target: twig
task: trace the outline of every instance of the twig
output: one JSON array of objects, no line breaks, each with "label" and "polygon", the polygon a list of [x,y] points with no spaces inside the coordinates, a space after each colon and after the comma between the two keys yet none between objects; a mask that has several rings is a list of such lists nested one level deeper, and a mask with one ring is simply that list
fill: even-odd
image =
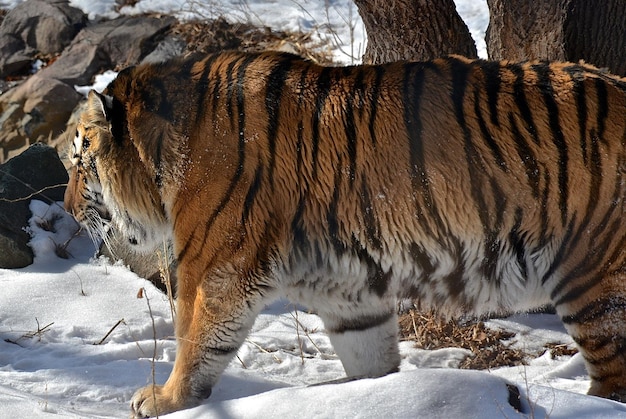
[{"label": "twig", "polygon": [[109,330],[101,340],[96,343],[93,344],[96,345],[100,345],[104,343],[104,342],[117,327],[121,324],[125,322],[124,318],[122,318]]},{"label": "twig", "polygon": [[[297,317],[297,314],[294,316],[292,312],[291,314],[292,316],[296,322],[296,324],[301,326],[304,333],[311,343],[320,354],[320,355],[324,355],[322,351],[314,341],[309,334],[308,330],[304,327]],[[297,310],[295,310],[296,312],[297,313]]]},{"label": "twig", "polygon": [[[276,362],[280,363],[283,361],[280,359],[274,354],[266,349],[262,347],[258,344],[254,342],[249,339],[246,339],[246,343],[247,342],[251,344],[257,348],[262,352],[264,353],[271,354],[275,360]],[[240,360],[242,363],[242,364],[244,363]]]},{"label": "twig", "polygon": [[298,319],[298,312],[299,311],[295,310],[295,315],[292,314],[296,322],[296,330],[298,343],[300,352],[301,362],[302,366],[304,364],[303,343],[301,338],[300,337],[299,328],[300,330],[300,323]]},{"label": "twig", "polygon": [[15,340],[7,339],[5,339],[5,342],[19,345],[18,343],[21,339],[30,338],[34,338],[36,335],[41,341],[41,336],[55,323],[53,322],[52,322],[43,327],[44,328],[41,327],[37,318],[35,318],[37,325],[37,329],[38,330],[25,333],[22,336]]},{"label": "twig", "polygon": [[[34,192],[24,197],[12,199],[4,198],[0,197],[0,201],[4,202],[13,203],[24,201],[28,200],[37,195],[46,191],[47,190],[56,188],[61,187],[66,187],[67,183],[53,185],[45,187],[39,190],[35,190],[29,185],[21,181],[19,181],[26,186],[32,189]],[[43,195],[42,195],[53,203],[53,201]],[[11,175],[6,172],[3,173]],[[16,179],[20,180],[12,175]]]},{"label": "twig", "polygon": [[163,241],[163,255],[158,255],[161,252],[157,251],[157,252],[158,258],[160,262],[160,266],[159,268],[161,277],[165,285],[171,312],[172,320],[175,324],[176,308],[174,298],[173,290],[171,280],[170,265],[170,259],[169,257],[170,253],[168,250],[168,244],[166,238]]}]

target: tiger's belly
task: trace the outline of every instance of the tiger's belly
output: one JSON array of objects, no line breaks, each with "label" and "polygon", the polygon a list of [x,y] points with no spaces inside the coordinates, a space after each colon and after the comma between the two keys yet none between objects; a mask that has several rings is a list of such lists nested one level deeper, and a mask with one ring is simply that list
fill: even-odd
[{"label": "tiger's belly", "polygon": [[456,252],[440,249],[419,254],[409,251],[384,254],[368,254],[346,251],[341,254],[326,248],[326,252],[317,252],[315,257],[301,257],[286,269],[281,269],[278,282],[284,285],[283,292],[287,298],[317,311],[337,312],[350,311],[368,311],[367,306],[395,304],[398,299],[408,298],[417,300],[421,308],[437,310],[449,315],[473,315],[519,311],[541,307],[551,302],[543,286],[540,279],[549,264],[541,261],[545,255],[530,255],[527,261],[521,261],[514,255],[502,250],[493,261],[486,261],[483,253],[479,250],[472,252],[466,250],[460,258]]}]

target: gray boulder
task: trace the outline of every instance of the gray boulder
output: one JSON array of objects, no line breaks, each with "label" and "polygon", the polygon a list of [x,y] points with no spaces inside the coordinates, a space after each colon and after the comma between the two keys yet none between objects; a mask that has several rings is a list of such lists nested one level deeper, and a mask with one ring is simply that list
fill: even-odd
[{"label": "gray boulder", "polygon": [[0,26],[0,78],[27,70],[36,54],[50,55],[60,53],[87,23],[87,16],[79,9],[70,6],[68,1],[60,0],[28,0],[18,5],[7,14]]},{"label": "gray boulder", "polygon": [[[27,266],[33,262],[33,253],[28,244],[30,237],[25,229],[31,216],[29,205],[32,198],[48,202],[62,201],[66,184],[68,180],[68,175],[55,150],[47,145],[37,143],[28,148],[25,152],[8,161],[0,166],[0,268],[17,268]],[[50,186],[55,187],[41,191]]]},{"label": "gray boulder", "polygon": [[72,85],[85,85],[91,82],[94,75],[106,69],[119,68],[137,64],[147,55],[154,50],[172,24],[177,20],[172,17],[165,17],[161,18],[142,16],[133,17],[129,16],[103,22],[86,27],[75,37],[72,43],[53,64],[38,73],[43,77],[56,79]]}]

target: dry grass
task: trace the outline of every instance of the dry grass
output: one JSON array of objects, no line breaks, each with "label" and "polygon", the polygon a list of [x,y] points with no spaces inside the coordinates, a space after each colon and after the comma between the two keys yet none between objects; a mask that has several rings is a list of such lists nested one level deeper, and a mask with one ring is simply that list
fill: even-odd
[{"label": "dry grass", "polygon": [[410,310],[399,317],[401,340],[414,341],[417,348],[431,350],[450,347],[456,347],[470,350],[473,354],[462,361],[459,367],[463,369],[490,369],[503,366],[525,365],[532,359],[542,355],[548,349],[552,356],[572,355],[578,351],[562,344],[547,344],[544,350],[537,353],[530,353],[511,347],[515,333],[497,329],[489,329],[483,322],[467,323],[461,323],[455,320],[445,320],[433,312],[422,313],[415,310]]},{"label": "dry grass", "polygon": [[268,27],[260,27],[244,23],[230,23],[221,17],[215,20],[180,22],[171,29],[171,33],[182,38],[187,45],[187,52],[212,53],[227,50],[236,50],[252,52],[266,50],[278,50],[296,53],[317,63],[328,64],[332,63],[330,53],[312,41],[310,34],[275,31]]}]

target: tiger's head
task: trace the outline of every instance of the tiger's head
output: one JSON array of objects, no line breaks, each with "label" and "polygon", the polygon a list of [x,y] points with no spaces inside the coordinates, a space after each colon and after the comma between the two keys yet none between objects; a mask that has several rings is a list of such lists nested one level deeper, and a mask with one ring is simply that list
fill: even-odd
[{"label": "tiger's head", "polygon": [[111,224],[117,230],[138,250],[149,250],[161,243],[167,230],[165,210],[160,198],[159,189],[145,164],[142,160],[137,145],[133,142],[127,126],[125,105],[111,96],[100,94],[92,90],[89,94],[86,110],[80,116],[75,135],[69,149],[69,159],[72,165],[69,182],[64,199],[65,209],[72,214],[88,231],[92,238],[98,236],[104,239]]}]

